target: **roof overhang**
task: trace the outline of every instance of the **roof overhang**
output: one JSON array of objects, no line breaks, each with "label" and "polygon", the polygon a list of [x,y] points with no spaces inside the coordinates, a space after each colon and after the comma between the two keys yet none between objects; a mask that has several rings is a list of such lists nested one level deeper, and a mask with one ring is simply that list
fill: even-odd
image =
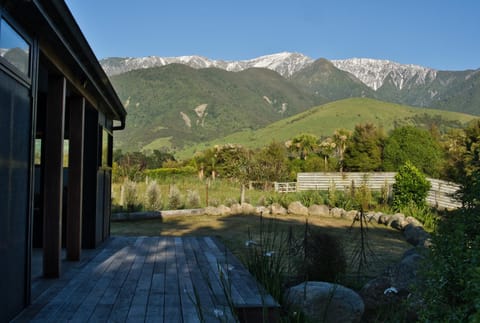
[{"label": "roof overhang", "polygon": [[20,23],[24,30],[38,40],[40,49],[65,76],[73,85],[82,94],[99,110],[112,120],[120,121],[122,125],[114,127],[114,130],[122,130],[125,125],[126,111],[114,89],[108,77],[102,68],[96,57],[69,9],[63,0],[5,0],[0,2],[13,17]]}]

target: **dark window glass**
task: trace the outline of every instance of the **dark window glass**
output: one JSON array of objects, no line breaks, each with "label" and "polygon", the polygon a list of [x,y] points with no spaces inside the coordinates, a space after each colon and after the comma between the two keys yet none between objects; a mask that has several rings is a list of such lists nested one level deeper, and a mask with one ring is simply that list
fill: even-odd
[{"label": "dark window glass", "polygon": [[7,60],[11,64],[16,67],[19,71],[28,76],[29,76],[30,46],[21,35],[17,33],[9,23],[8,24],[3,18],[0,23],[0,56]]}]

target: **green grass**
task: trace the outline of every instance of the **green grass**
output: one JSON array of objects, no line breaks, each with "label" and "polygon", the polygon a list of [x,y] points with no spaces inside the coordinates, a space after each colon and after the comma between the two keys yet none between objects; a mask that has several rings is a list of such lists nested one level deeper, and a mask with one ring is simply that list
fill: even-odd
[{"label": "green grass", "polygon": [[273,141],[284,142],[302,133],[310,133],[320,137],[331,136],[335,130],[342,128],[354,130],[355,125],[369,122],[388,131],[394,128],[395,124],[414,124],[413,120],[426,114],[434,118],[438,116],[446,122],[458,122],[463,124],[476,118],[470,115],[460,113],[407,106],[365,98],[351,98],[328,103],[288,118],[278,121],[256,131],[251,130],[238,132],[219,139],[190,146],[174,154],[180,159],[190,158],[196,151],[200,151],[217,144],[232,143],[241,144],[250,148],[262,147]]},{"label": "green grass", "polygon": [[[195,177],[181,176],[177,177],[173,176],[165,181],[157,181],[160,187],[164,209],[167,208],[169,191],[171,185],[176,185],[185,199],[188,190],[192,190],[197,191],[200,197],[200,207],[207,207],[207,193],[208,195],[208,205],[215,206],[222,204],[229,206],[233,203],[240,201],[241,191],[241,187],[240,183],[236,183],[226,179],[219,179],[206,181],[202,181]],[[268,196],[274,192],[252,189],[245,191],[245,202],[250,203],[253,205],[258,205],[264,197]],[[121,183],[114,183],[112,186],[112,197],[114,205],[118,205],[120,200]],[[138,202],[142,204],[145,194],[147,184],[144,180],[144,182],[137,183],[137,192]]]}]

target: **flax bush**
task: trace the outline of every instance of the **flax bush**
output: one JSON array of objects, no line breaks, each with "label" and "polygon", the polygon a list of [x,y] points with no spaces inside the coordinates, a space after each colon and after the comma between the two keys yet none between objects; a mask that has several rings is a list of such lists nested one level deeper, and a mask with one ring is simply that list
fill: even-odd
[{"label": "flax bush", "polygon": [[162,209],[162,197],[160,188],[156,181],[152,181],[148,186],[145,193],[145,205],[146,209],[153,211],[157,211]]},{"label": "flax bush", "polygon": [[191,208],[199,208],[200,206],[200,196],[197,190],[188,190],[187,193],[186,202],[188,207]]},{"label": "flax bush", "polygon": [[137,184],[129,179],[125,179],[123,186],[123,205],[126,206],[127,210],[130,211],[134,211],[137,207],[138,202],[137,193]]},{"label": "flax bush", "polygon": [[175,210],[173,209],[182,209],[184,206],[183,202],[183,198],[180,191],[176,185],[171,185],[173,186],[170,186],[169,197],[169,201],[168,203],[169,209]]}]

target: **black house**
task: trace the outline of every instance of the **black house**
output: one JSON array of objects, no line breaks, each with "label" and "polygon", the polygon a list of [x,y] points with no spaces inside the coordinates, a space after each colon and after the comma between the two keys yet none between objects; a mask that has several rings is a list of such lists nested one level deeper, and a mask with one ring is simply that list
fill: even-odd
[{"label": "black house", "polygon": [[32,278],[32,249],[43,257],[43,276],[56,278],[61,276],[62,258],[75,261],[80,259],[82,248],[93,248],[109,237],[112,143],[114,131],[124,129],[126,112],[107,77],[63,0],[0,0],[0,322],[8,321],[29,304]]}]

